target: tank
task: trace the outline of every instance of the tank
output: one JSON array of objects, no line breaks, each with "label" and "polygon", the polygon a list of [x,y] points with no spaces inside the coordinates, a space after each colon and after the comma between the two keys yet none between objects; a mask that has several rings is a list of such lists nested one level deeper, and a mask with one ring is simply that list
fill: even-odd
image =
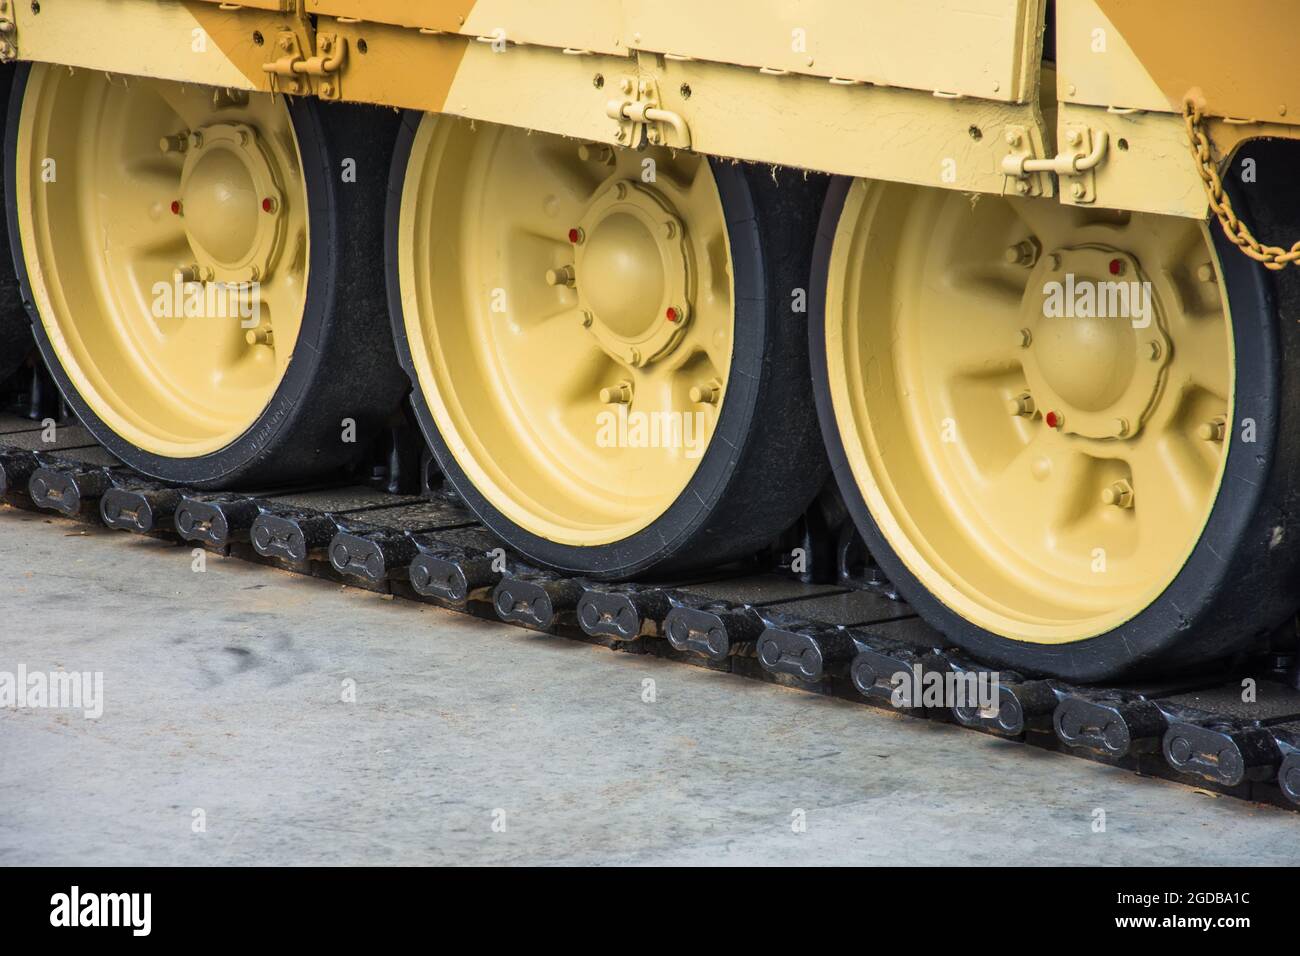
[{"label": "tank", "polygon": [[38,355],[72,413],[115,458],[149,479],[211,491],[325,483],[358,468],[394,421],[413,420],[440,479],[504,544],[540,567],[596,581],[668,580],[753,560],[815,512],[834,517],[922,619],[981,662],[1081,682],[1192,670],[1294,639],[1300,432],[1295,423],[1300,196],[1295,186],[1300,93],[1287,46],[1300,29],[1300,11],[1252,0],[1230,21],[1206,0],[934,0],[720,1],[328,0],[59,0],[0,3],[6,110],[4,193],[13,270],[0,277],[0,379]]}]

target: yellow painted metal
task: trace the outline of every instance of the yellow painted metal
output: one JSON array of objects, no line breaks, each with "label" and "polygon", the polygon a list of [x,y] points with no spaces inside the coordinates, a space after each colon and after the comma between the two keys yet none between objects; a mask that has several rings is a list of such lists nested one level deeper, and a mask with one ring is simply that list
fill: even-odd
[{"label": "yellow painted metal", "polygon": [[415,138],[403,191],[397,259],[406,331],[423,395],[456,462],[487,500],[517,525],[548,540],[578,546],[608,545],[648,527],[682,494],[700,462],[721,409],[731,365],[734,304],[729,238],[718,191],[708,159],[687,153],[624,151],[493,125],[426,116]]},{"label": "yellow painted metal", "polygon": [[195,457],[219,450],[244,433],[266,407],[288,367],[303,316],[308,266],[308,208],[302,165],[286,104],[269,96],[39,65],[30,74],[17,139],[16,198],[21,244],[37,312],[63,369],[88,405],[114,432],[144,450],[173,459]]},{"label": "yellow painted metal", "polygon": [[[827,294],[827,359],[834,410],[851,469],[877,525],[909,570],[948,608],[987,631],[1016,640],[1052,645],[1110,632],[1148,606],[1178,574],[1199,538],[1219,490],[1226,455],[1220,432],[1232,414],[1232,339],[1216,256],[1205,224],[1184,219],[1064,207],[1040,200],[966,198],[944,191],[861,181],[852,186],[834,242]],[[1149,311],[1134,297],[1125,315],[1106,282],[1151,290]],[[1077,291],[1089,285],[1109,305],[1088,316]],[[1059,314],[1057,292],[1076,303],[1075,315]]]},{"label": "yellow painted metal", "polygon": [[273,58],[273,40],[280,30],[292,30],[306,47],[311,42],[306,23],[293,14],[248,8],[226,9],[205,0],[119,0],[110,4],[99,0],[59,0],[42,4],[17,4],[16,11],[21,59],[118,73],[241,89],[269,91],[272,87],[262,64]]},{"label": "yellow painted metal", "polygon": [[1057,56],[1059,93],[1062,102],[1180,114],[1184,99],[1190,95],[1202,102],[1207,114],[1274,123],[1300,124],[1300,78],[1294,68],[1295,37],[1300,34],[1300,6],[1268,0],[1239,0],[1228,8],[1215,0],[1183,0],[1162,3],[1149,0],[1057,0]]}]

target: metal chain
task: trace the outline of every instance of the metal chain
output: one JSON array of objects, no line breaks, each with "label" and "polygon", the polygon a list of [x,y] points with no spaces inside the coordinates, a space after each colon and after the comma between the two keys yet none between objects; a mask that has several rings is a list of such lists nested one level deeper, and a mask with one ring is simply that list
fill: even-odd
[{"label": "metal chain", "polygon": [[1293,244],[1289,250],[1276,246],[1262,244],[1236,214],[1224,188],[1212,156],[1209,142],[1202,125],[1203,115],[1199,106],[1189,99],[1184,104],[1184,119],[1190,147],[1206,192],[1210,207],[1217,217],[1226,236],[1248,256],[1274,271],[1280,271],[1300,261],[1300,240]]}]

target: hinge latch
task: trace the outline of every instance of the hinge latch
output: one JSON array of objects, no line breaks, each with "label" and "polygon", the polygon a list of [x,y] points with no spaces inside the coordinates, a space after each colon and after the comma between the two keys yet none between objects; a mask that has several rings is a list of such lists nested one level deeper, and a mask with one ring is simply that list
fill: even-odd
[{"label": "hinge latch", "polygon": [[[619,83],[623,98],[608,100],[606,114],[619,122],[615,140],[623,146],[639,146],[643,135],[650,145],[660,145],[678,148],[691,148],[690,131],[684,118],[674,111],[661,108],[657,82],[650,76],[635,77],[626,75]],[[671,138],[667,130],[672,129]]]},{"label": "hinge latch", "polygon": [[[1011,151],[1002,159],[1002,171],[1005,176],[1020,182],[1030,181],[1032,175],[1038,173],[1053,173],[1062,178],[1062,194],[1076,204],[1090,204],[1096,200],[1095,172],[1107,154],[1109,135],[1105,130],[1097,130],[1081,125],[1067,125],[1062,131],[1069,149],[1051,158],[1034,158],[1027,144],[1027,137],[1015,138],[1016,130],[1009,130],[1007,139]],[[1022,195],[1037,194],[1017,188]]]},{"label": "hinge latch", "polygon": [[321,99],[336,100],[341,98],[340,73],[346,59],[347,48],[346,39],[330,33],[320,33],[315,36],[317,51],[313,56],[306,56],[298,35],[291,31],[281,31],[277,39],[277,48],[281,54],[275,61],[263,64],[263,70],[269,74],[273,91],[301,95],[314,91]]}]

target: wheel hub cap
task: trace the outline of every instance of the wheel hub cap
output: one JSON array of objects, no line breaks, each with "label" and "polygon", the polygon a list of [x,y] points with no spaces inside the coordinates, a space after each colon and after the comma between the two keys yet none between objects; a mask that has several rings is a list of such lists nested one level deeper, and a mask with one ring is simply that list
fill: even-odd
[{"label": "wheel hub cap", "polygon": [[690,275],[682,225],[669,204],[662,196],[633,182],[617,181],[595,197],[582,220],[575,250],[575,285],[589,330],[608,354],[631,365],[642,366],[664,357],[681,341],[689,321],[687,305]]},{"label": "wheel hub cap", "polygon": [[240,124],[211,124],[191,133],[181,180],[181,207],[184,227],[201,277],[217,281],[238,282],[256,281],[267,276],[275,256],[282,211],[281,192],[271,164],[253,128]]},{"label": "wheel hub cap", "polygon": [[1019,333],[1024,371],[1035,405],[1046,413],[1054,413],[1055,427],[1064,433],[1091,438],[1130,438],[1138,433],[1158,401],[1171,351],[1160,301],[1135,258],[1120,249],[1099,246],[1060,249],[1040,259],[1027,285],[1022,304],[1022,327]]}]

